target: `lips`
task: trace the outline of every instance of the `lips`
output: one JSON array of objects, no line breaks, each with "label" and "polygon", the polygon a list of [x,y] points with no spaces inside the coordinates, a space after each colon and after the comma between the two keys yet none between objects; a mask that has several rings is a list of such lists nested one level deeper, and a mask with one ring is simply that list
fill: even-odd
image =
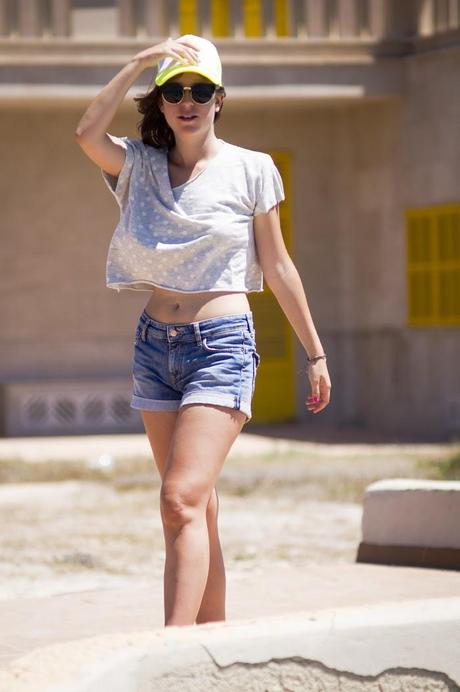
[{"label": "lips", "polygon": [[178,116],[178,118],[183,120],[185,121],[189,121],[194,119],[198,116],[195,115],[187,116],[180,115],[182,116]]}]

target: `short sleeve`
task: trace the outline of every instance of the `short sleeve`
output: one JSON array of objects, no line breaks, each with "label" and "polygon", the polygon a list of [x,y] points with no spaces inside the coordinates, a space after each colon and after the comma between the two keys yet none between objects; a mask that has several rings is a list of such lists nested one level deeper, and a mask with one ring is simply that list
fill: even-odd
[{"label": "short sleeve", "polygon": [[138,145],[141,140],[134,140],[126,136],[120,137],[109,135],[114,142],[121,145],[125,148],[126,152],[125,160],[118,177],[111,174],[101,168],[102,176],[109,189],[112,193],[121,207],[124,198],[129,189],[129,185],[133,170],[137,161],[140,156],[140,150]]},{"label": "short sleeve", "polygon": [[267,212],[278,203],[285,199],[283,184],[281,176],[272,158],[269,154],[263,154],[261,167],[255,187],[256,191],[256,203],[254,209],[254,215]]}]

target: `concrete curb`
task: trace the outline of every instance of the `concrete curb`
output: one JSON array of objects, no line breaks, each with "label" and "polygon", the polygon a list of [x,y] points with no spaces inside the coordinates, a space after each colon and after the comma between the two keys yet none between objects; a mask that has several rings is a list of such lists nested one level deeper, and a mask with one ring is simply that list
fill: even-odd
[{"label": "concrete curb", "polygon": [[159,630],[92,638],[39,649],[15,661],[8,672],[0,674],[0,688],[13,692],[132,692],[162,691],[187,692],[194,690],[292,690],[325,689],[362,690],[377,689],[383,691],[397,689],[460,690],[460,659],[457,654],[460,637],[460,598],[391,602],[362,607],[350,607],[196,626],[163,628]]},{"label": "concrete curb", "polygon": [[455,570],[460,570],[460,535],[458,529],[460,514],[460,481],[447,481],[413,478],[388,478],[374,482],[367,486],[364,496],[362,523],[362,540],[358,548],[357,561],[426,567]]}]

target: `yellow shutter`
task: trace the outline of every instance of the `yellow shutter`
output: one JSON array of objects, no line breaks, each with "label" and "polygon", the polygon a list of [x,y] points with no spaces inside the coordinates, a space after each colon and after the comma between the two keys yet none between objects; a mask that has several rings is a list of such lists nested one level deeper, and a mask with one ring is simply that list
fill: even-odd
[{"label": "yellow shutter", "polygon": [[229,26],[230,25],[229,18],[229,9],[228,0],[211,0],[211,31],[213,36],[218,37],[227,37],[230,35]]},{"label": "yellow shutter", "polygon": [[261,9],[261,0],[243,0],[244,30],[244,35],[247,37],[262,37]]},{"label": "yellow shutter", "polygon": [[190,34],[199,35],[197,19],[198,14],[197,11],[197,0],[179,0],[179,20],[180,34]]},{"label": "yellow shutter", "polygon": [[408,323],[413,326],[430,325],[439,326],[460,325],[460,204],[449,204],[406,210],[407,235],[408,303]]},{"label": "yellow shutter", "polygon": [[287,16],[288,9],[286,0],[275,0],[275,21],[276,35],[279,37],[288,36],[288,14]]},{"label": "yellow shutter", "polygon": [[[248,37],[263,37],[262,14],[262,0],[242,0],[243,13],[244,35]],[[213,37],[230,37],[229,0],[211,0],[210,4],[211,20],[211,32]],[[198,24],[198,5],[197,0],[179,0],[179,25],[181,34],[190,33],[200,35]],[[275,24],[275,32],[277,36],[288,36],[288,5],[286,0],[274,0]]]},{"label": "yellow shutter", "polygon": [[[296,414],[295,391],[296,387],[295,376],[294,334],[291,326],[281,309],[275,297],[264,282],[264,291],[260,293],[249,293],[248,297],[254,317],[256,333],[257,349],[261,356],[261,363],[258,370],[256,387],[253,403],[253,422],[267,422],[294,419]],[[280,203],[280,222],[284,240],[289,253],[292,257],[291,180],[291,153],[286,151],[269,151],[282,177],[286,200]]]}]

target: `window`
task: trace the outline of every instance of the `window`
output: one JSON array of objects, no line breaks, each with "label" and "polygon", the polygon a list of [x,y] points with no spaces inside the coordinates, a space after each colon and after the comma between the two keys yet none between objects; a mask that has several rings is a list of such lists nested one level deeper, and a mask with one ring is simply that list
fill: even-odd
[{"label": "window", "polygon": [[407,210],[406,215],[408,279],[408,323],[413,326],[432,325],[437,326],[460,325],[460,204],[448,204]]}]

